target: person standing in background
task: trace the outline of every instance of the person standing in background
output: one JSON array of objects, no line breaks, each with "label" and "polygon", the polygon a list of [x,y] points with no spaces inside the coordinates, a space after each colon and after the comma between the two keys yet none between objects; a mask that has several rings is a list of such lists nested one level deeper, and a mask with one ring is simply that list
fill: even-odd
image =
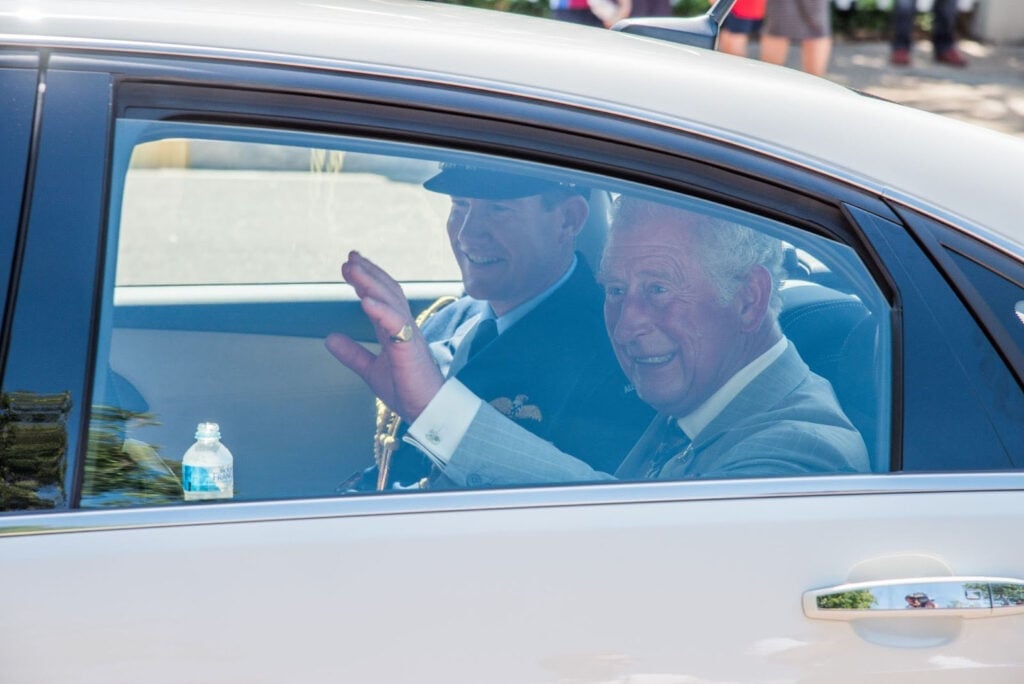
[{"label": "person standing in background", "polygon": [[671,0],[631,0],[632,9],[627,16],[632,17],[645,17],[668,16],[672,15],[672,5]]},{"label": "person standing in background", "polygon": [[671,0],[549,0],[549,8],[553,19],[597,27],[609,28],[622,19],[632,16],[655,16],[671,14]]},{"label": "person standing in background", "polygon": [[[958,10],[957,0],[934,0],[932,11],[933,17],[931,39],[936,62],[956,67],[967,67],[967,61],[955,47],[954,28]],[[911,62],[911,44],[916,11],[915,0],[895,0],[892,16],[893,37],[892,42],[891,63],[896,66],[909,66]]]},{"label": "person standing in background", "polygon": [[749,39],[752,34],[759,33],[764,20],[766,0],[737,0],[730,13],[726,18],[721,28],[718,47],[720,51],[739,56],[747,56]]},{"label": "person standing in background", "polygon": [[591,11],[588,0],[549,0],[549,7],[552,19],[596,27],[603,27],[603,22]]},{"label": "person standing in background", "polygon": [[831,7],[830,0],[767,0],[765,8],[764,29],[760,39],[761,59],[770,63],[782,65],[786,63],[790,41],[800,41],[802,69],[812,75],[825,76],[832,48]]},{"label": "person standing in background", "polygon": [[[587,0],[590,11],[596,16],[604,28],[611,28],[614,24],[620,20],[630,16],[633,10],[633,0]],[[550,0],[553,2],[557,0]]]}]

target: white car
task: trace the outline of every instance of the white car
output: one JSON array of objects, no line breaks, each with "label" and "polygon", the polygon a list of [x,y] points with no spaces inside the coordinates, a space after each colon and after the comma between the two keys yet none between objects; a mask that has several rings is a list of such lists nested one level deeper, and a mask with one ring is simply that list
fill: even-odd
[{"label": "white car", "polygon": [[[799,72],[651,37],[445,4],[402,0],[0,1],[0,365],[3,395],[0,410],[0,678],[4,683],[271,682],[657,683],[726,682],[1021,682],[1024,672],[1024,551],[1008,541],[1024,520],[1024,141],[875,99]],[[577,260],[598,267],[611,199],[636,195],[769,233],[786,248],[780,323],[813,370],[828,379],[870,457],[870,473],[815,472],[789,476],[436,488],[358,487],[352,477],[374,467],[374,393],[323,348],[328,333],[341,331],[377,349],[372,327],[337,269],[351,249],[372,258],[396,277],[416,310],[464,289],[445,232],[450,200],[422,184],[453,165],[587,188],[590,211]],[[180,463],[203,422],[216,422],[233,459],[231,499],[186,500]],[[530,397],[507,390],[505,411],[532,431]]]}]

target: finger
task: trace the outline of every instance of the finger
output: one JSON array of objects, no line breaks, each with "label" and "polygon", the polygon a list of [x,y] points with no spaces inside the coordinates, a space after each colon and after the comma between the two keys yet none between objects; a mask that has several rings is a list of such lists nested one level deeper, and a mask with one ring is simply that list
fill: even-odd
[{"label": "finger", "polygon": [[361,300],[372,299],[394,310],[398,316],[411,321],[412,317],[410,306],[400,288],[395,290],[379,278],[370,273],[362,263],[348,263],[343,268],[343,274],[348,282],[354,287],[357,295]]},{"label": "finger", "polygon": [[357,251],[350,252],[350,260],[355,264],[365,269],[370,276],[381,283],[387,285],[393,292],[401,292],[401,289],[397,282],[381,267],[374,262]]},{"label": "finger", "polygon": [[383,345],[393,343],[391,338],[408,325],[413,333],[413,339],[417,339],[422,337],[420,330],[414,323],[407,307],[403,310],[397,310],[389,304],[372,297],[364,297],[361,301],[362,308],[373,325],[379,342]]},{"label": "finger", "polygon": [[399,284],[383,269],[356,251],[349,254],[348,267],[343,266],[343,275],[347,274],[346,270],[359,280],[360,284],[368,288],[368,293],[380,299],[398,299],[405,300],[404,292]]},{"label": "finger", "polygon": [[389,388],[379,388],[381,390],[393,388],[395,399],[388,404],[408,420],[414,420],[437,393],[444,381],[431,353],[428,344],[420,331],[415,325],[410,326],[414,334],[408,341],[395,341],[389,336],[401,329],[403,318],[396,316],[394,310],[371,298],[362,300],[368,317],[377,323],[382,346],[381,355],[386,358],[389,370],[390,383]]},{"label": "finger", "polygon": [[359,375],[369,386],[370,382],[370,373],[376,356],[364,347],[346,335],[338,333],[332,333],[325,339],[325,346],[336,359]]}]

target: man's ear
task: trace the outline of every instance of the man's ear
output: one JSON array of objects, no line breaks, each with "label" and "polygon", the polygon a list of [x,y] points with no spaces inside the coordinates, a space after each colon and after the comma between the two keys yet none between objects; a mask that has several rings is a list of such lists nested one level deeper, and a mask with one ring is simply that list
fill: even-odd
[{"label": "man's ear", "polygon": [[755,265],[750,270],[736,295],[736,301],[738,305],[742,332],[751,332],[758,329],[762,324],[767,313],[773,292],[772,278],[768,271],[763,266]]},{"label": "man's ear", "polygon": [[570,239],[574,239],[581,231],[586,221],[589,214],[589,204],[581,195],[574,195],[561,202],[561,209],[563,222],[561,227],[563,231],[564,236]]}]

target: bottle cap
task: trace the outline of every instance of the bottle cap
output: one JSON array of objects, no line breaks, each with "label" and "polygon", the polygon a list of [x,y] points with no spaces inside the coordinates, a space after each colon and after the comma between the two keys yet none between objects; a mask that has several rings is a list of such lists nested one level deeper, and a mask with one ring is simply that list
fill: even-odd
[{"label": "bottle cap", "polygon": [[211,422],[198,423],[195,435],[195,439],[220,439],[221,436],[218,423]]}]

